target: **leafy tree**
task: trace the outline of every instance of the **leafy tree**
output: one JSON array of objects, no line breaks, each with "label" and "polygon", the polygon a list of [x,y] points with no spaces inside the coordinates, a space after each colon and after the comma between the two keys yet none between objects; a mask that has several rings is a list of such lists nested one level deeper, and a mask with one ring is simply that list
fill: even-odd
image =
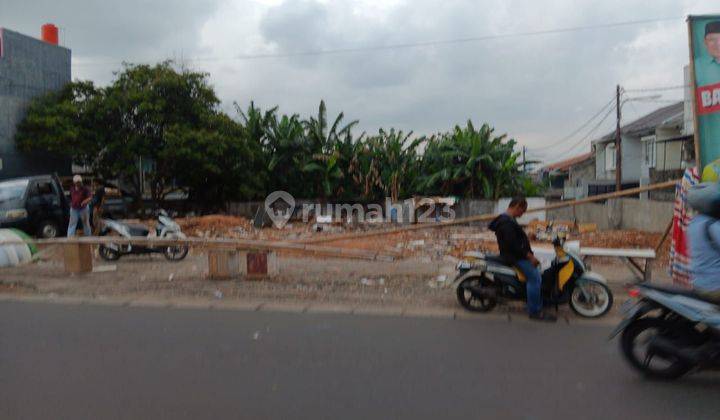
[{"label": "leafy tree", "polygon": [[140,167],[141,159],[151,164],[151,170],[147,173],[152,199],[156,202],[162,201],[168,193],[173,191],[172,185],[176,174],[173,170],[174,162],[162,158],[168,145],[168,132],[176,133],[180,130],[203,130],[211,116],[216,114],[219,101],[207,79],[207,74],[185,70],[177,71],[172,67],[171,62],[164,62],[154,66],[142,65],[127,65],[107,91],[107,101],[115,117],[113,135],[114,139],[110,144],[114,153],[124,157],[122,167],[114,165],[118,176],[132,184],[138,197],[142,188],[139,177],[140,171],[148,169]]},{"label": "leafy tree", "polygon": [[164,151],[162,159],[172,163],[177,182],[188,190],[190,199],[195,202],[204,203],[204,208],[221,209],[229,201],[255,199],[262,195],[265,179],[257,174],[262,172],[261,151],[254,142],[248,140],[243,134],[243,127],[225,115],[213,115],[203,128],[187,130],[176,126],[171,128],[167,135],[168,146]]},{"label": "leafy tree", "polygon": [[342,194],[344,190],[342,182],[344,178],[344,172],[338,164],[340,156],[338,149],[344,139],[351,142],[351,129],[358,124],[357,119],[341,127],[344,114],[340,113],[335,119],[332,125],[328,128],[325,102],[321,101],[319,107],[317,118],[312,117],[304,122],[307,145],[311,154],[302,156],[302,161],[298,161],[301,165],[303,172],[313,174],[313,185],[317,186],[315,192],[324,199],[329,198],[335,194]]},{"label": "leafy tree", "polygon": [[227,201],[263,198],[269,191],[283,189],[297,197],[375,201],[387,196],[396,201],[416,193],[423,195],[441,194],[494,199],[523,192],[527,195],[538,195],[543,189],[521,172],[514,140],[496,134],[487,123],[476,129],[471,121],[448,132],[425,138],[393,129],[380,129],[376,135],[354,137],[352,130],[358,122],[344,123],[344,114],[340,113],[329,123],[325,102],[321,101],[316,115],[303,119],[298,115],[279,114],[277,106],[264,111],[251,102],[245,110],[235,103],[239,118],[235,120],[218,110],[219,101],[205,74],[174,68],[170,61],[153,65],[125,65],[109,87],[97,88],[90,82],[73,82],[60,91],[40,97],[32,103],[18,131],[17,142],[22,150],[45,150],[72,157],[76,163],[88,166],[106,178],[120,180],[141,201],[143,190],[149,186],[153,200],[160,204],[170,192],[181,190],[188,193],[190,199],[207,209],[221,209]]},{"label": "leafy tree", "polygon": [[66,85],[62,90],[42,96],[32,102],[27,111],[25,119],[20,123],[15,140],[20,150],[26,151],[43,150],[73,158],[78,162],[91,164],[99,159],[105,141],[104,134],[106,111],[104,105],[104,92],[94,86],[92,82],[73,82]]},{"label": "leafy tree", "polygon": [[508,140],[505,135],[494,136],[494,129],[485,123],[480,129],[476,129],[470,120],[465,127],[456,126],[452,132],[444,134],[429,140],[423,157],[422,166],[423,175],[418,178],[418,190],[446,195],[458,195],[468,197],[482,197],[490,199],[496,199],[502,196],[513,195],[521,191],[521,165],[517,161],[520,154],[514,151],[516,142],[512,139]]}]

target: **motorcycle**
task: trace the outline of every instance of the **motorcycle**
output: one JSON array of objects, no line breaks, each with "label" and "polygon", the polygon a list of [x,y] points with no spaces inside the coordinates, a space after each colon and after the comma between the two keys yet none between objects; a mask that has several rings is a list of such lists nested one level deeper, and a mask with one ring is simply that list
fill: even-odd
[{"label": "motorcycle", "polygon": [[[612,308],[613,296],[607,285],[607,281],[599,274],[589,271],[584,263],[574,251],[565,248],[565,236],[556,234],[553,240],[555,256],[549,268],[543,271],[541,293],[545,305],[557,305],[567,303],[576,314],[588,318],[596,318],[604,315]],[[507,300],[517,300],[526,301],[526,279],[523,273],[516,267],[508,265],[498,255],[484,255],[480,253],[466,253],[467,260],[460,261],[456,267],[457,275],[453,283],[458,301],[466,310],[476,312],[489,312],[500,302]]]},{"label": "motorcycle", "polygon": [[[186,237],[182,232],[180,226],[173,220],[168,215],[163,209],[158,214],[156,230],[151,234],[151,229],[144,225],[122,223],[111,219],[103,219],[103,226],[100,232],[99,236],[109,236],[114,235],[126,238],[140,237],[149,238],[153,237],[165,239],[185,239]],[[188,245],[159,246],[122,244],[116,244],[110,243],[108,244],[100,245],[99,250],[100,257],[108,261],[115,261],[124,255],[139,254],[162,253],[167,260],[174,261],[179,261],[183,259],[187,256],[189,249]]]},{"label": "motorcycle", "polygon": [[630,365],[648,378],[671,380],[678,378],[692,371],[720,369],[720,302],[709,299],[691,290],[640,283],[630,289],[630,296],[638,300],[628,300],[620,311],[624,313],[624,318],[611,334],[609,340],[621,333],[620,342],[621,352]]}]

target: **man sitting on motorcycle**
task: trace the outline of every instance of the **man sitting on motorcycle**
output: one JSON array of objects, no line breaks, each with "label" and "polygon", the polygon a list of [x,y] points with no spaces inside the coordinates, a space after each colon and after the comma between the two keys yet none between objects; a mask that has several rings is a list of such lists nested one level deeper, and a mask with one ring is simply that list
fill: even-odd
[{"label": "man sitting on motorcycle", "polygon": [[698,213],[690,222],[687,233],[690,251],[690,265],[693,287],[698,293],[711,299],[720,301],[720,222],[720,183],[704,183],[692,187],[688,193],[688,202]]},{"label": "man sitting on motorcycle", "polygon": [[526,212],[528,205],[526,199],[522,197],[516,197],[511,200],[506,212],[500,215],[490,223],[489,228],[495,232],[501,256],[506,264],[519,268],[525,276],[526,282],[527,305],[530,319],[554,322],[556,317],[543,311],[541,288],[542,279],[538,267],[540,263],[534,255],[531,249],[529,240],[522,227],[517,223],[516,218],[520,217]]}]

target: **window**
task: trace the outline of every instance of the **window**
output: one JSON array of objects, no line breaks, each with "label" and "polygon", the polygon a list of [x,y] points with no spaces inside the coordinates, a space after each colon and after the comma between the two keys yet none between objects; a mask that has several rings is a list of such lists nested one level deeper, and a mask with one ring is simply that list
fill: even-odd
[{"label": "window", "polygon": [[615,170],[616,166],[616,151],[615,146],[612,142],[606,146],[605,151],[605,170],[608,171]]},{"label": "window", "polygon": [[645,165],[649,168],[654,168],[656,165],[657,154],[656,145],[656,138],[654,135],[641,138],[641,141],[643,145],[643,149],[644,161]]}]

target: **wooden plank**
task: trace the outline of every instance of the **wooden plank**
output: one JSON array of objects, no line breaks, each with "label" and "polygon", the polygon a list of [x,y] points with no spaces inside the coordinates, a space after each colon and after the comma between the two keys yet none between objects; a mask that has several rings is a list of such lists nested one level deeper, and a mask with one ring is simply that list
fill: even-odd
[{"label": "wooden plank", "polygon": [[2,244],[20,244],[33,243],[41,245],[62,245],[75,244],[96,245],[109,244],[162,246],[185,245],[201,249],[232,249],[252,251],[267,250],[273,250],[277,251],[290,250],[326,256],[375,260],[392,261],[394,256],[381,251],[349,248],[330,247],[283,241],[267,241],[253,240],[192,238],[174,239],[148,238],[144,237],[132,238],[108,237],[79,237],[75,238],[64,238],[2,241]]},{"label": "wooden plank", "polygon": [[584,256],[613,257],[622,257],[635,258],[652,259],[656,258],[656,254],[654,250],[649,248],[645,249],[619,249],[605,248],[581,247],[580,254]]},{"label": "wooden plank", "polygon": [[[343,234],[306,239],[299,242],[307,244],[330,242],[348,239],[355,239],[394,234],[419,230],[432,229],[436,229],[476,222],[489,221],[498,216],[495,214],[482,214],[443,222],[411,225],[391,229]],[[570,207],[593,202],[631,195],[636,195],[643,192],[674,187],[679,181],[674,180],[620,191],[616,192],[603,194],[581,199],[547,205],[539,208],[528,209],[526,213],[540,212],[559,208]]]}]

